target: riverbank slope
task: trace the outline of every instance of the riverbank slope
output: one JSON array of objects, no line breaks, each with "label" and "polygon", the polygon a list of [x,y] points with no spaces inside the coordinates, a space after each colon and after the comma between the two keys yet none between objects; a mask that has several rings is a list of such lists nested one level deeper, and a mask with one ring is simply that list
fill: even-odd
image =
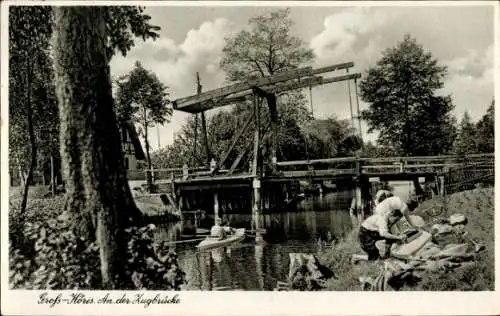
[{"label": "riverbank slope", "polygon": [[[476,264],[458,268],[452,272],[426,272],[421,274],[422,280],[413,287],[406,287],[402,290],[449,291],[453,290],[466,291],[475,291],[494,290],[494,188],[483,188],[453,194],[445,198],[441,198],[425,201],[415,210],[414,214],[422,216],[427,223],[433,223],[437,218],[446,217],[454,213],[464,214],[468,219],[467,229],[472,239],[483,244],[486,248],[476,256]],[[327,290],[334,291],[356,291],[361,290],[359,277],[376,275],[383,265],[375,262],[361,262],[356,265],[351,265],[351,258],[353,253],[362,253],[357,237],[357,231],[353,231],[331,248],[323,250],[319,255],[321,261],[336,273],[338,279],[329,281]]]}]

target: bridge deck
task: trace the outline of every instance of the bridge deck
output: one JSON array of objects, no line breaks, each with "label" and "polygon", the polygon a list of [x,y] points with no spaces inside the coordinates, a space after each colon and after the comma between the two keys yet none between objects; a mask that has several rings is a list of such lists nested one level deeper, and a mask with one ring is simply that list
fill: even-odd
[{"label": "bridge deck", "polygon": [[[351,180],[358,176],[382,178],[386,180],[404,180],[421,177],[440,175],[447,173],[450,168],[465,166],[477,171],[494,169],[494,154],[483,154],[479,155],[470,155],[466,157],[446,156],[418,157],[361,158],[351,157],[322,159],[303,161],[277,162],[278,172],[260,176],[261,182],[288,182],[292,180],[304,180],[315,181],[330,180],[334,181]],[[198,190],[219,188],[244,187],[251,187],[254,175],[248,172],[229,174],[227,170],[220,170],[213,176],[208,168],[199,167],[188,169],[183,168],[160,169],[152,171],[157,184],[171,184],[173,179],[176,186],[186,190]]]}]

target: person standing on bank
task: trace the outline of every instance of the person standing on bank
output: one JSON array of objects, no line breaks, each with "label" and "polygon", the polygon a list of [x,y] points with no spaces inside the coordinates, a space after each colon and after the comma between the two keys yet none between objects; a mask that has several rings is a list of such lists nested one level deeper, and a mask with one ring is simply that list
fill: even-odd
[{"label": "person standing on bank", "polygon": [[395,210],[400,210],[402,214],[412,229],[418,229],[419,226],[410,215],[412,211],[416,209],[418,205],[418,201],[414,199],[410,198],[406,203],[402,201],[402,199],[397,196],[389,195],[385,195],[385,198],[380,198],[378,204],[376,204],[373,214],[379,214],[387,218],[391,212]]},{"label": "person standing on bank", "polygon": [[386,240],[386,247],[385,256],[388,255],[391,245],[395,242],[405,242],[407,238],[407,234],[401,234],[397,235],[391,233],[391,227],[395,224],[404,216],[412,228],[416,228],[417,226],[408,214],[417,207],[418,203],[414,200],[410,200],[406,203],[402,202],[400,197],[392,196],[379,203],[376,207],[373,215],[364,220],[361,224],[358,237],[362,248],[367,255],[352,255],[353,264],[360,260],[376,260],[381,258],[380,253],[376,245],[377,240]]},{"label": "person standing on bank", "polygon": [[405,234],[395,235],[390,233],[390,228],[403,217],[402,213],[398,210],[394,210],[389,216],[385,217],[378,214],[373,215],[364,220],[360,227],[358,236],[361,247],[366,254],[354,254],[352,257],[352,262],[355,263],[361,260],[368,261],[373,261],[379,259],[383,259],[376,245],[376,241],[385,240],[386,242],[386,250],[385,255],[387,255],[391,245],[395,242],[405,242],[406,238]]}]

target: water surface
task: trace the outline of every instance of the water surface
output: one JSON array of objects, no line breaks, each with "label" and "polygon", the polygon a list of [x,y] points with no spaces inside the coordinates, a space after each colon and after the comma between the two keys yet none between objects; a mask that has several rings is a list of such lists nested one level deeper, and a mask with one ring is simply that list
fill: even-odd
[{"label": "water surface", "polygon": [[[315,253],[318,249],[318,238],[323,240],[340,238],[352,229],[348,209],[351,197],[350,192],[328,193],[323,197],[314,197],[308,198],[300,203],[297,211],[291,211],[274,214],[263,215],[263,225],[266,230],[264,237],[264,243],[256,243],[255,238],[249,237],[244,241],[225,248],[219,248],[213,251],[199,252],[195,247],[199,241],[172,245],[179,257],[180,268],[185,272],[188,284],[186,288],[192,290],[212,290],[216,289],[249,290],[272,290],[276,287],[277,281],[286,281],[289,267],[289,254],[295,252]],[[193,223],[185,222],[159,226],[156,237],[160,241],[173,241],[187,238],[185,234],[188,227],[192,227]],[[251,225],[251,215],[228,214],[232,226],[250,229]],[[202,228],[209,229],[213,219],[202,222]]]}]

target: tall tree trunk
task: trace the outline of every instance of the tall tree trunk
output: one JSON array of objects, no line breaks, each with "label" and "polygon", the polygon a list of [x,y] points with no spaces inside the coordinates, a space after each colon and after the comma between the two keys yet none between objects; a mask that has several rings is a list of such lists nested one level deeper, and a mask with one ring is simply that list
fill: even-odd
[{"label": "tall tree trunk", "polygon": [[147,177],[146,182],[147,180],[147,187],[149,192],[152,192],[153,188],[152,178],[153,176],[151,172],[152,166],[151,161],[149,144],[148,137],[148,128],[147,115],[147,111],[145,107],[143,107],[143,115],[144,139],[146,151],[147,167],[148,168]]},{"label": "tall tree trunk", "polygon": [[412,150],[413,146],[411,143],[411,129],[409,119],[410,121],[409,106],[409,89],[407,86],[406,90],[405,99],[405,120],[404,125],[405,143],[403,147],[405,152],[404,155],[407,156],[412,156]]},{"label": "tall tree trunk", "polygon": [[26,83],[26,93],[27,120],[29,139],[31,147],[31,158],[30,163],[24,185],[23,196],[21,204],[20,213],[20,223],[24,224],[26,205],[27,207],[27,200],[29,188],[31,184],[33,177],[34,170],[36,166],[37,150],[36,141],[34,132],[33,119],[33,113],[31,101],[31,88],[33,72],[33,66],[32,61],[28,60],[27,62]]},{"label": "tall tree trunk", "polygon": [[[147,159],[148,169],[151,170],[152,166],[150,154],[150,147],[148,137],[148,125],[147,120],[145,117],[144,124],[144,138],[146,150],[146,155]],[[146,112],[146,108],[145,110],[144,108],[144,112]],[[146,117],[146,113],[144,114]]]},{"label": "tall tree trunk", "polygon": [[104,289],[117,289],[126,278],[125,273],[126,240],[123,230],[132,220],[140,218],[140,212],[136,207],[129,188],[124,167],[124,158],[113,106],[111,85],[106,46],[106,28],[104,18],[104,7],[58,7],[55,11],[55,72],[60,121],[61,166],[66,192],[65,212],[71,217],[76,235],[97,241],[100,248],[101,272]]}]

